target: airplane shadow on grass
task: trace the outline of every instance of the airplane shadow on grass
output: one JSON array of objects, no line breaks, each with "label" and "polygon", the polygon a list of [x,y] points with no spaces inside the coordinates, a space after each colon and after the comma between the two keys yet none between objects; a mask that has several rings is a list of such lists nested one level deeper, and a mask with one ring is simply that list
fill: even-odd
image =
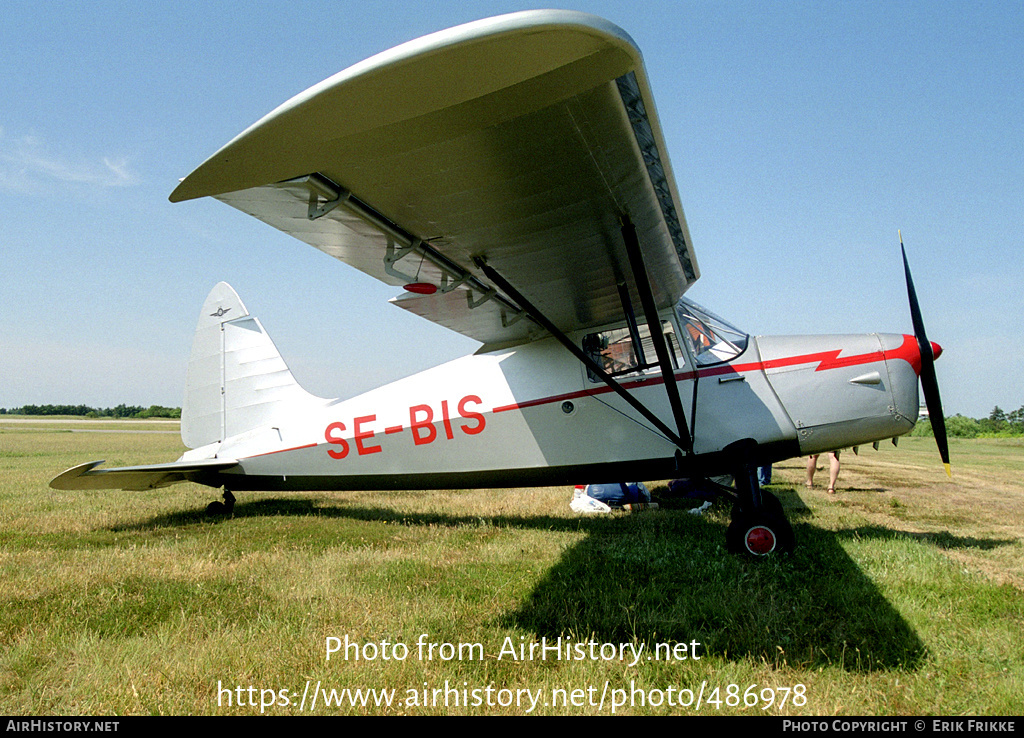
[{"label": "airplane shadow on grass", "polygon": [[[551,639],[560,636],[603,642],[644,641],[651,648],[661,642],[701,642],[701,654],[807,668],[828,665],[861,672],[918,666],[927,654],[919,637],[839,544],[848,535],[885,539],[913,535],[880,527],[834,533],[805,522],[811,513],[793,488],[775,488],[793,524],[798,546],[794,554],[757,560],[726,553],[723,542],[728,509],[705,520],[673,509],[646,514],[578,518],[498,515],[483,518],[432,513],[417,514],[370,507],[322,506],[316,500],[291,497],[236,504],[235,517],[270,516],[313,516],[420,525],[460,526],[485,522],[496,527],[583,531],[589,535],[565,552],[518,607],[504,616],[501,625],[520,628]],[[197,524],[202,514],[179,513],[120,530]],[[929,536],[930,541],[945,548],[1000,543]]]},{"label": "airplane shadow on grass", "polygon": [[831,665],[854,671],[917,667],[927,651],[913,630],[846,553],[835,533],[802,522],[810,513],[792,489],[779,494],[793,524],[798,546],[794,554],[757,560],[724,552],[725,514],[717,522],[694,520],[689,516],[621,520],[618,530],[597,531],[565,555],[508,621],[549,638],[571,630],[575,637],[615,642],[636,639],[649,643],[699,641],[705,654],[772,664],[808,667]]}]

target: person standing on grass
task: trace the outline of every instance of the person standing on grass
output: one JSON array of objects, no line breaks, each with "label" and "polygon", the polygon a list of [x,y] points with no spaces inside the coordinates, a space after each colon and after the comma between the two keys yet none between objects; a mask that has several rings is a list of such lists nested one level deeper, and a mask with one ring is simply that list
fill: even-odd
[{"label": "person standing on grass", "polygon": [[[839,450],[829,451],[830,463],[830,480],[828,490],[828,494],[835,494],[835,488],[840,469]],[[809,457],[807,464],[807,474],[806,487],[809,489],[813,488],[813,479],[816,469],[819,454],[814,454]]]}]

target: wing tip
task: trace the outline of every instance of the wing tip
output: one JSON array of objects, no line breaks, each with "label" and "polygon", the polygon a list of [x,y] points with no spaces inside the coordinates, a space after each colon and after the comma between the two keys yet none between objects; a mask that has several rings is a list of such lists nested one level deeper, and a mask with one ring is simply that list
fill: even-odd
[{"label": "wing tip", "polygon": [[87,474],[96,467],[104,463],[105,459],[96,461],[88,462],[70,468],[53,478],[49,483],[49,488],[60,490],[71,490],[80,489],[80,487],[70,483]]}]

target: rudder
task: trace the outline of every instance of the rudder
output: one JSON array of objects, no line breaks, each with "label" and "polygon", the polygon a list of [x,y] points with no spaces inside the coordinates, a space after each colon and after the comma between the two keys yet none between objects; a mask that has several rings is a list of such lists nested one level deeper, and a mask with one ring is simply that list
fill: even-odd
[{"label": "rudder", "polygon": [[257,318],[251,316],[233,288],[221,281],[210,292],[200,313],[189,362],[181,422],[181,436],[186,447],[195,448],[222,441],[226,438],[264,426],[279,424],[283,419],[327,404],[332,401],[309,394],[297,383],[273,342]]}]

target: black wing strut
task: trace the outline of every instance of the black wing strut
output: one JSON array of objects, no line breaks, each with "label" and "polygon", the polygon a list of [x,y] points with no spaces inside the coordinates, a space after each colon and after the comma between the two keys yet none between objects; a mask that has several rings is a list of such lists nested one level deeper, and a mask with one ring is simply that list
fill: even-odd
[{"label": "black wing strut", "polygon": [[681,448],[689,454],[693,454],[693,445],[676,383],[670,354],[661,324],[635,227],[628,218],[623,218],[622,235],[645,316],[661,370],[673,415],[678,429],[678,435],[685,443]]},{"label": "black wing strut", "polygon": [[689,436],[684,422],[682,427],[685,440],[673,431],[656,415],[631,394],[548,319],[528,300],[500,274],[486,263],[483,258],[477,257],[473,261],[485,274],[496,285],[536,322],[549,332],[596,376],[605,383],[679,448],[692,453],[692,446],[689,442]]}]

